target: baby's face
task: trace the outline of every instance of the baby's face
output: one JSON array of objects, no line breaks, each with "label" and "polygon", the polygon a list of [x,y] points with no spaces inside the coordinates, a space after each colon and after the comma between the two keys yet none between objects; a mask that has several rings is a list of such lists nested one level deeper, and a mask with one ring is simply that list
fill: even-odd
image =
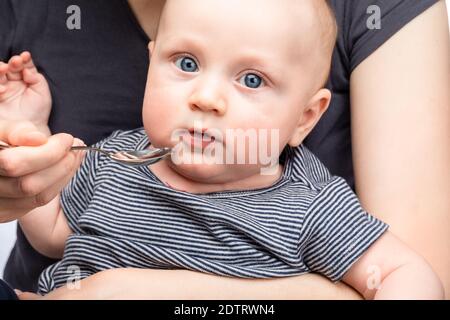
[{"label": "baby's face", "polygon": [[[169,1],[161,22],[156,43],[150,45],[151,58],[143,112],[143,121],[150,140],[156,146],[183,147],[182,160],[172,164],[173,168],[185,176],[197,181],[208,180],[217,183],[244,178],[257,173],[269,165],[268,158],[273,165],[287,144],[292,144],[292,135],[303,115],[302,110],[318,88],[315,79],[316,64],[311,63],[315,55],[307,48],[318,39],[310,28],[311,13],[305,5],[305,14],[295,16],[289,13],[289,7],[275,0],[189,0]],[[196,157],[202,161],[193,164],[185,159]],[[218,161],[218,151],[223,153],[222,161]],[[249,134],[242,141],[240,133]],[[209,135],[200,135],[205,129]]]}]

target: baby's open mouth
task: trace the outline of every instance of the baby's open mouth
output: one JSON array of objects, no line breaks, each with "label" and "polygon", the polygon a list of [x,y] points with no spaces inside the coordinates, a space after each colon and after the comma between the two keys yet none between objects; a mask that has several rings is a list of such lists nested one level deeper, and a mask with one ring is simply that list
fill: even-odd
[{"label": "baby's open mouth", "polygon": [[191,135],[197,139],[199,139],[213,141],[215,140],[215,137],[209,134],[206,129],[200,131],[198,130],[190,129],[189,132]]},{"label": "baby's open mouth", "polygon": [[192,129],[189,129],[189,135],[188,135],[184,137],[184,141],[188,143],[189,145],[195,149],[202,148],[202,149],[206,148],[209,144],[213,143],[216,141],[216,137],[215,137],[207,132],[207,129],[200,129],[202,130],[190,128]]}]

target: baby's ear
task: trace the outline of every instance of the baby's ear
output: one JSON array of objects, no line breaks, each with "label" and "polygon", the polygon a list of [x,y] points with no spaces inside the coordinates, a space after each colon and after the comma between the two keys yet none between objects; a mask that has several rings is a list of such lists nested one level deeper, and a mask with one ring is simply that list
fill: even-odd
[{"label": "baby's ear", "polygon": [[150,41],[148,47],[150,55],[151,56],[153,54],[155,43],[154,41]]},{"label": "baby's ear", "polygon": [[330,103],[331,99],[331,94],[330,90],[322,88],[310,99],[306,106],[302,109],[301,114],[300,120],[291,138],[288,143],[290,146],[295,147],[300,145],[306,137],[312,130],[320,119],[327,109]]}]

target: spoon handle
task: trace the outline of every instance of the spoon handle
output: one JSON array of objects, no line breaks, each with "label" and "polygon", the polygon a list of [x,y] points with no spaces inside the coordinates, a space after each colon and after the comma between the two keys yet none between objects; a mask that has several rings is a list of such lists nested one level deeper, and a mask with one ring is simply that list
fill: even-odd
[{"label": "spoon handle", "polygon": [[73,146],[72,148],[71,146],[71,151],[88,150],[102,153],[108,156],[110,156],[112,155],[108,152],[104,150],[97,148],[85,146]]},{"label": "spoon handle", "polygon": [[[85,146],[73,146],[72,148],[71,146],[71,151],[86,150],[90,150],[102,153],[108,156],[110,156],[112,155],[108,152],[101,149]],[[12,148],[14,147],[0,140],[0,150]]]}]

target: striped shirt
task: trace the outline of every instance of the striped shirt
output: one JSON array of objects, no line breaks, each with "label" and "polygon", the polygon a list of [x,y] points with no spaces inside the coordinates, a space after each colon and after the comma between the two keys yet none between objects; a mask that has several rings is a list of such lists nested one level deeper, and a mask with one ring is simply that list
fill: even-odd
[{"label": "striped shirt", "polygon": [[[62,260],[46,269],[40,276],[39,291],[44,294],[74,280],[79,280],[106,269],[128,267],[133,268],[186,269],[220,275],[247,278],[264,278],[292,276],[310,272],[320,273],[333,281],[340,280],[353,263],[383,234],[388,226],[363,210],[355,194],[342,178],[331,175],[316,157],[304,147],[285,148],[284,155],[283,176],[271,187],[253,190],[216,192],[204,194],[193,194],[175,190],[164,184],[146,167],[137,168],[124,166],[98,153],[88,153],[79,170],[61,195],[61,205],[73,233],[67,240]],[[150,144],[144,128],[128,131],[117,131],[96,146],[112,151],[125,150],[143,150]]]}]

